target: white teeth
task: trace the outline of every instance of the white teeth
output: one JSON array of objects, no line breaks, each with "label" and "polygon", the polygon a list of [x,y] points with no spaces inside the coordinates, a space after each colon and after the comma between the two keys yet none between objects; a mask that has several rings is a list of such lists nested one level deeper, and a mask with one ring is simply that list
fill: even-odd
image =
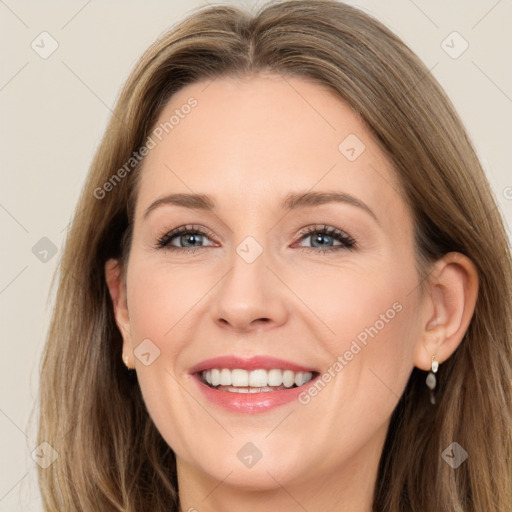
[{"label": "white teeth", "polygon": [[312,372],[298,372],[295,376],[295,385],[300,386],[310,381],[311,380],[313,375]]},{"label": "white teeth", "polygon": [[272,369],[268,371],[268,385],[271,386],[279,386],[283,384],[282,371],[279,369]]},{"label": "white teeth", "polygon": [[245,387],[249,385],[249,374],[247,370],[241,369],[234,369],[231,373],[231,382],[232,386],[239,387]]},{"label": "white teeth", "polygon": [[266,392],[273,391],[275,390],[268,386],[262,387],[237,387],[231,386],[221,389],[224,391],[226,391],[234,393],[253,393]]},{"label": "white teeth", "polygon": [[249,377],[249,386],[254,387],[262,387],[267,386],[268,379],[267,375],[267,371],[263,369],[258,369],[250,372]]},{"label": "white teeth", "polygon": [[287,370],[285,370],[283,374],[283,385],[288,388],[292,387],[294,383],[295,379],[295,375],[293,371]]},{"label": "white teeth", "polygon": [[303,381],[302,385],[303,385],[310,381],[313,377],[313,373],[311,372],[304,372],[302,381]]},{"label": "white teeth", "polygon": [[313,372],[295,372],[290,370],[272,369],[271,370],[259,369],[248,371],[244,369],[238,369],[215,368],[201,372],[203,380],[213,387],[222,386],[230,386],[229,391],[246,393],[257,392],[261,388],[262,391],[272,391],[272,388],[283,386],[286,388],[290,388],[294,386],[302,386],[311,380],[313,376]]},{"label": "white teeth", "polygon": [[220,371],[217,369],[212,369],[211,372],[211,385],[214,386],[218,386],[220,383]]},{"label": "white teeth", "polygon": [[220,373],[220,385],[224,385],[229,386],[232,384],[231,375],[231,371],[228,369],[222,369]]}]

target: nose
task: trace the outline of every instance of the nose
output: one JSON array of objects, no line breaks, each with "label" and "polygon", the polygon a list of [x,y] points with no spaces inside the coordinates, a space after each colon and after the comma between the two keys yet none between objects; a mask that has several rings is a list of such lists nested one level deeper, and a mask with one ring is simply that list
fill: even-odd
[{"label": "nose", "polygon": [[234,250],[231,268],[221,280],[218,286],[216,298],[212,312],[214,321],[222,328],[245,333],[261,329],[268,330],[284,324],[288,316],[289,300],[286,293],[286,287],[276,278],[275,273],[268,268],[269,259],[265,249],[254,261],[249,263]]}]

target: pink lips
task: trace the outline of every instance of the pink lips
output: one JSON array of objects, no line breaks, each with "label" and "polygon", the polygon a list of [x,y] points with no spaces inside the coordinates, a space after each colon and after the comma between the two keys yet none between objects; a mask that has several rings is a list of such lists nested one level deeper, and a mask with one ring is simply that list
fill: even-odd
[{"label": "pink lips", "polygon": [[239,357],[233,356],[223,356],[206,360],[199,363],[189,370],[190,373],[195,373],[214,368],[220,368],[235,369],[237,368],[249,370],[262,369],[270,370],[275,368],[287,370],[309,372],[314,372],[315,370],[307,367],[295,364],[285,360],[264,356]]},{"label": "pink lips", "polygon": [[319,375],[315,377],[304,386],[274,391],[255,393],[235,393],[211,388],[201,380],[200,373],[204,370],[215,368],[221,368],[233,369],[237,368],[249,370],[264,369],[268,370],[276,368],[278,369],[318,373],[316,370],[284,360],[265,356],[240,357],[224,356],[203,361],[191,368],[189,373],[194,375],[194,379],[204,397],[214,405],[232,412],[255,414],[266,412],[284,404],[297,400],[298,395],[308,386],[312,384]]}]

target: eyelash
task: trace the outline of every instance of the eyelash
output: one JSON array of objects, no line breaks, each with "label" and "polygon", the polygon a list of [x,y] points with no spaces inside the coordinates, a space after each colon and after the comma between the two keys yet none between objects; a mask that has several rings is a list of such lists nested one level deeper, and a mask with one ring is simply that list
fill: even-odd
[{"label": "eyelash", "polygon": [[341,242],[341,245],[331,247],[326,249],[311,247],[300,247],[307,252],[312,252],[331,253],[343,249],[354,250],[357,246],[357,240],[346,233],[336,228],[325,225],[319,229],[317,226],[311,226],[301,231],[300,234],[301,239],[315,233],[329,236],[334,238]]},{"label": "eyelash", "polygon": [[[343,249],[354,250],[357,246],[357,240],[340,230],[335,228],[324,225],[320,230],[317,226],[313,226],[306,228],[299,233],[301,239],[315,233],[331,236],[341,242],[342,245],[331,247],[326,249],[311,247],[300,247],[308,252],[331,253]],[[157,240],[155,248],[191,254],[207,247],[196,247],[190,248],[178,247],[169,245],[172,240],[178,236],[189,234],[206,236],[211,239],[214,238],[210,231],[197,226],[182,226],[160,236]]]}]

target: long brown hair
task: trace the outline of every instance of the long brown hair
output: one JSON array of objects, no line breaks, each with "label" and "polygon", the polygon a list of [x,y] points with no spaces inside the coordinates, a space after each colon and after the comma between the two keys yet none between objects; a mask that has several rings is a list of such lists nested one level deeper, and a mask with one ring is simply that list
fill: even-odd
[{"label": "long brown hair", "polygon": [[[392,161],[414,219],[417,268],[422,284],[432,263],[449,251],[459,251],[471,259],[478,270],[479,296],[469,328],[454,355],[438,370],[437,406],[430,406],[423,371],[414,369],[392,417],[379,468],[374,497],[373,512],[435,512],[510,512],[512,508],[512,265],[509,243],[497,205],[469,138],[449,99],[425,66],[402,41],[375,19],[355,8],[331,0],[271,2],[253,16],[229,5],[201,8],[154,43],[141,58],[125,84],[94,160],[77,206],[61,260],[56,301],[41,368],[39,442],[48,442],[60,456],[49,468],[38,470],[45,510],[52,511],[179,511],[175,458],[148,415],[136,378],[127,374],[121,359],[122,338],[116,326],[104,273],[105,260],[114,256],[125,263],[130,247],[133,210],[140,163],[118,172],[147,140],[166,101],[187,84],[224,75],[242,76],[262,72],[301,77],[331,88],[354,109]],[[455,470],[440,455],[454,441],[468,452],[468,459]]]}]

